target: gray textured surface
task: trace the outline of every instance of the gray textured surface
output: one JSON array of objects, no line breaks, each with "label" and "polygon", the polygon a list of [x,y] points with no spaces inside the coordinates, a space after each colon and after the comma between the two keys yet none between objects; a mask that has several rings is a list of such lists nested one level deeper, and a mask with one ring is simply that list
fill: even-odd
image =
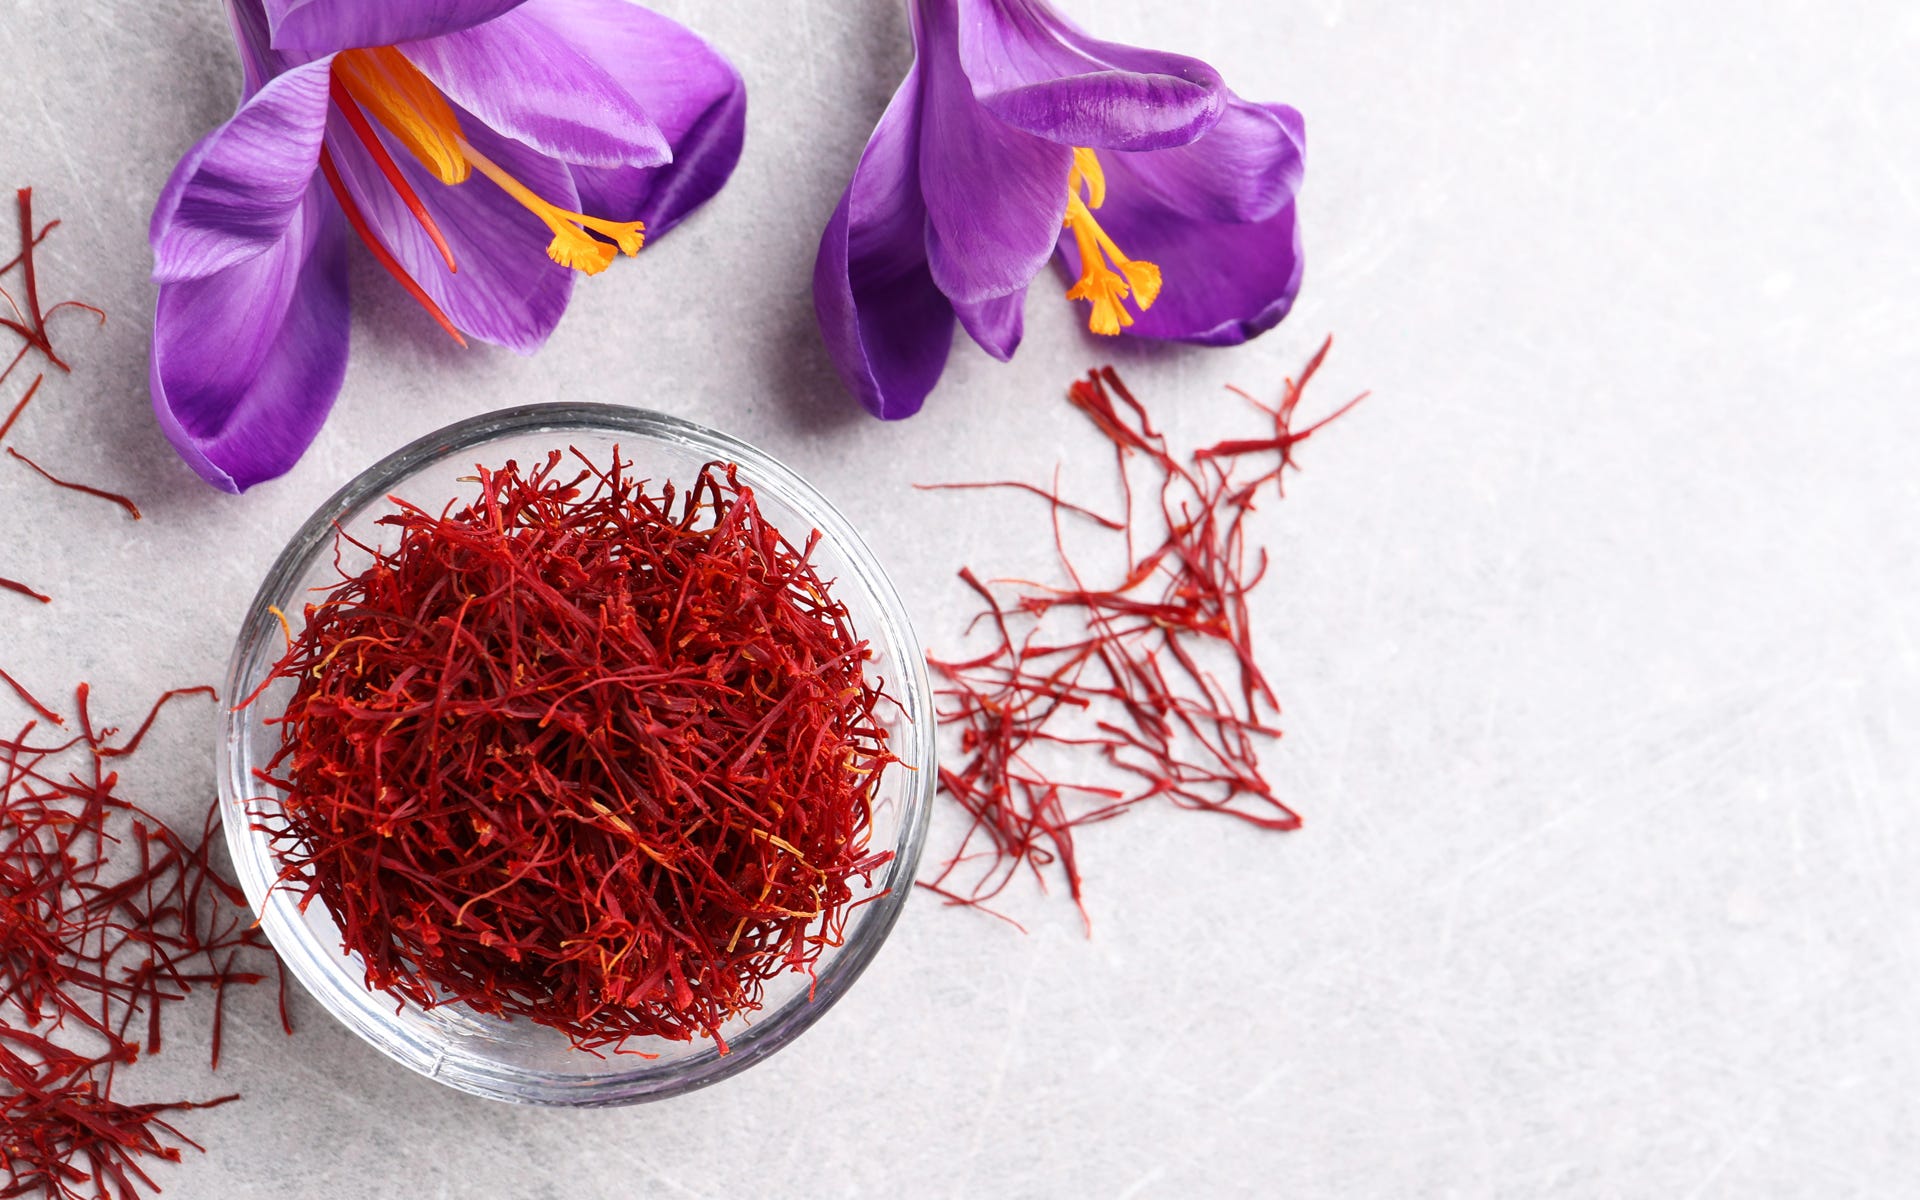
[{"label": "gray textured surface", "polygon": [[[217,680],[245,600],[286,535],[347,474],[439,423],[527,398],[640,402],[724,427],[793,461],[866,528],[934,644],[951,639],[968,605],[953,569],[1032,559],[1029,509],[910,492],[912,480],[1041,474],[1093,444],[1056,396],[1067,379],[1108,353],[1196,440],[1235,414],[1219,384],[1272,388],[1329,329],[1340,335],[1322,402],[1371,386],[1377,398],[1306,451],[1309,470],[1262,526],[1282,566],[1259,606],[1290,735],[1271,763],[1309,827],[1280,838],[1181,814],[1141,813],[1084,837],[1096,937],[1083,940],[1070,905],[1016,900],[1031,935],[917,901],[862,986],[793,1048],[734,1082],[667,1105],[604,1114],[522,1111],[467,1099],[390,1066],[297,997],[298,1038],[278,1034],[268,993],[234,998],[219,1085],[248,1099],[191,1121],[209,1152],[162,1176],[174,1197],[1054,1196],[1829,1196],[1903,1193],[1918,1169],[1916,992],[1920,537],[1915,479],[1920,93],[1910,82],[1920,23],[1908,5],[1165,4],[1068,0],[1105,34],[1205,55],[1245,94],[1298,104],[1310,125],[1306,297],[1281,331],[1236,351],[1158,354],[1092,345],[1054,294],[1032,297],[1027,344],[1008,368],[963,348],[923,417],[883,428],[843,402],[816,346],[806,289],[816,235],[908,53],[892,0],[663,4],[733,53],[753,88],[749,152],[730,191],[642,260],[589,285],[541,358],[456,352],[362,259],[355,359],[336,417],[295,474],[238,500],[211,494],[172,458],[145,411],[146,211],[174,158],[229,109],[237,70],[213,1],[10,0],[0,24],[0,184],[29,183],[64,226],[42,258],[52,291],[99,300],[114,316],[104,332],[69,327],[77,373],[48,383],[18,436],[52,465],[126,486],[150,513],[141,526],[0,466],[0,572],[43,581],[59,603],[4,605],[0,661],[48,688],[82,676],[129,714],[163,684]],[[211,736],[181,711],[136,769],[156,807],[194,812],[211,786]],[[185,1019],[167,1053],[132,1077],[157,1095],[206,1094],[202,1032]]]}]

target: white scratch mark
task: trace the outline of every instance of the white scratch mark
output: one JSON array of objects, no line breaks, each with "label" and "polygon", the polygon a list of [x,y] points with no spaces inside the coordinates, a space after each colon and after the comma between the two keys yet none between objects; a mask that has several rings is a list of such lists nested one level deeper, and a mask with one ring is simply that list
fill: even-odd
[{"label": "white scratch mark", "polygon": [[81,200],[86,207],[95,231],[104,227],[102,215],[93,198],[94,189],[81,171],[79,164],[68,148],[68,139],[59,135],[60,123],[49,109],[44,98],[38,90],[32,90],[33,98],[49,128],[56,131],[51,140],[66,166]]},{"label": "white scratch mark", "polygon": [[1163,1177],[1166,1173],[1165,1167],[1157,1167],[1141,1177],[1116,1196],[1116,1200],[1129,1200],[1144,1193],[1146,1189]]}]

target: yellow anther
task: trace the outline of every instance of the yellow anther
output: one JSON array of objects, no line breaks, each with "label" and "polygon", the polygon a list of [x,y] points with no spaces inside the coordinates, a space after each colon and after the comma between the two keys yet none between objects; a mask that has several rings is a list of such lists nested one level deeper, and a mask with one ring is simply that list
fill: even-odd
[{"label": "yellow anther", "polygon": [[547,248],[548,257],[558,265],[583,272],[588,275],[595,275],[605,270],[614,259],[616,251],[612,245],[595,240],[577,228],[567,226],[555,229],[555,236]]},{"label": "yellow anther", "polygon": [[433,84],[393,46],[348,49],[334,56],[333,72],[352,98],[403,144],[440,182],[451,185],[466,181],[471,170],[462,150],[461,127],[451,105]]},{"label": "yellow anther", "polygon": [[1159,295],[1162,285],[1162,276],[1159,266],[1151,262],[1136,260],[1130,260],[1119,263],[1120,270],[1130,285],[1136,305],[1143,311],[1150,308]]},{"label": "yellow anther", "polygon": [[1073,233],[1083,273],[1066,294],[1069,300],[1086,300],[1092,304],[1088,327],[1096,334],[1113,336],[1135,321],[1123,302],[1130,297],[1139,311],[1148,310],[1161,292],[1162,276],[1157,264],[1128,258],[1098,224],[1091,212],[1104,204],[1106,188],[1104,172],[1093,149],[1075,148],[1069,178],[1069,196],[1064,226]]},{"label": "yellow anther", "polygon": [[[555,263],[593,275],[605,270],[618,252],[632,256],[644,245],[644,222],[614,222],[563,209],[545,200],[463,140],[459,148],[475,168],[548,226],[555,235],[546,252]],[[612,239],[612,244],[588,236],[588,229]]]}]

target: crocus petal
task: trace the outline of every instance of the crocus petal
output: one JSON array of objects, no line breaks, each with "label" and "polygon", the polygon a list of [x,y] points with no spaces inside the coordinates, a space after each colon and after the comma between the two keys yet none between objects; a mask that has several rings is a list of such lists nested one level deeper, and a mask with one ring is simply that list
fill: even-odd
[{"label": "crocus petal", "polygon": [[[1241,223],[1198,219],[1151,198],[1135,171],[1154,156],[1119,154],[1104,158],[1108,182],[1108,201],[1098,214],[1104,228],[1128,253],[1159,264],[1165,282],[1158,299],[1124,334],[1210,345],[1230,345],[1245,341],[1276,325],[1289,311],[1300,286],[1303,267],[1295,202],[1289,201],[1263,221]],[[1072,237],[1062,238],[1062,255],[1069,278],[1079,275],[1079,264]]]},{"label": "crocus petal", "polygon": [[958,304],[954,306],[956,315],[971,338],[992,356],[1002,362],[1009,361],[1020,343],[1023,334],[1025,294],[1023,290],[976,304]]},{"label": "crocus petal", "polygon": [[539,21],[517,11],[480,25],[440,37],[401,44],[400,51],[455,103],[495,130],[562,162],[599,167],[652,167],[672,157],[661,131],[636,99],[599,65]]},{"label": "crocus petal", "polygon": [[888,420],[917,413],[943,370],[951,346],[954,309],[934,283],[925,258],[926,211],[918,182],[917,154],[921,133],[922,78],[918,65],[907,76],[882,117],[823,236],[812,281],[816,310],[828,352],[846,385],[872,414]]},{"label": "crocus petal", "polygon": [[968,305],[1002,297],[1027,286],[1050,257],[1065,215],[1072,149],[1013,129],[978,105],[958,57],[955,0],[927,0],[917,13],[918,65],[925,87],[919,144],[920,184],[928,214],[927,257],[934,281],[955,304]]},{"label": "crocus petal", "polygon": [[279,239],[269,250],[214,274],[159,286],[149,376],[155,412],[166,435],[194,470],[214,486],[234,493],[288,471],[319,432],[342,383],[348,357],[349,323],[344,221],[315,180]]},{"label": "crocus petal", "polygon": [[613,220],[644,220],[649,241],[657,239],[721,189],[738,163],[744,136],[746,90],[737,70],[705,41],[681,25],[626,0],[529,0],[519,13],[542,24],[600,66],[636,100],[657,125],[671,149],[671,162],[654,168],[572,168],[584,211]]},{"label": "crocus petal", "polygon": [[1305,129],[1298,111],[1283,105],[1262,106],[1230,95],[1228,109],[1218,124],[1203,138],[1190,145],[1151,153],[1102,157],[1103,163],[1123,159],[1132,167],[1126,187],[1137,188],[1174,211],[1201,220],[1239,222],[1263,221],[1292,201],[1304,178]]},{"label": "crocus petal", "polygon": [[206,136],[179,162],[160,195],[149,226],[156,282],[166,283],[208,276],[271,250],[280,243],[310,189],[327,117],[329,60],[322,60],[278,76],[247,100],[230,120]]},{"label": "crocus petal", "polygon": [[272,49],[268,18],[260,0],[228,0],[227,9],[243,70],[243,98],[251,97],[269,80],[291,67],[288,56]]},{"label": "crocus petal", "polygon": [[1056,14],[1043,0],[959,0],[959,56],[978,100],[1000,120],[1028,133],[1070,146],[1143,150],[1186,144],[1201,136],[1221,117],[1227,92],[1216,70],[1198,59],[1093,39]]},{"label": "crocus petal", "polygon": [[[552,262],[545,252],[553,233],[536,217],[479,174],[456,186],[438,184],[414,158],[389,141],[386,146],[446,237],[459,271],[450,274],[438,251],[358,141],[337,119],[327,141],[349,193],[383,244],[465,334],[527,354],[539,349],[556,326],[570,298],[575,272]],[[496,135],[462,113],[463,125],[471,144],[536,193],[562,208],[574,208],[578,201],[566,167],[513,140]]]},{"label": "crocus petal", "polygon": [[487,22],[517,7],[523,0],[263,0],[274,48],[322,54],[354,47],[387,45],[409,40],[439,36]]}]

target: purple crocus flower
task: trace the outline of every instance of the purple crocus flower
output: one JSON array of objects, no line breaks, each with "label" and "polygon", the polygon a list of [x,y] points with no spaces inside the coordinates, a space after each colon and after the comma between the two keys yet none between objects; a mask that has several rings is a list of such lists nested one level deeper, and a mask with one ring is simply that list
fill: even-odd
[{"label": "purple crocus flower", "polygon": [[159,422],[184,459],[210,484],[234,492],[288,471],[316,436],[342,383],[348,354],[347,233],[351,228],[418,302],[463,345],[468,336],[530,354],[545,342],[567,305],[576,271],[593,274],[671,228],[725,184],[740,154],[745,106],[743,82],[729,64],[689,30],[625,0],[228,0],[246,76],[237,113],[187,153],[162,191],[150,226],[158,294],[149,378]]},{"label": "purple crocus flower", "polygon": [[901,418],[917,412],[944,368],[956,320],[981,347],[1004,362],[1020,342],[1025,290],[1056,251],[1072,281],[1068,298],[1089,301],[1091,330],[1212,345],[1237,344],[1276,325],[1290,309],[1302,276],[1294,199],[1303,175],[1304,128],[1294,108],[1244,102],[1200,60],[1096,40],[1059,16],[1042,0],[911,0],[916,60],[878,125],[821,242],[814,280],[815,303],[827,347],[848,387],[879,418]]}]

